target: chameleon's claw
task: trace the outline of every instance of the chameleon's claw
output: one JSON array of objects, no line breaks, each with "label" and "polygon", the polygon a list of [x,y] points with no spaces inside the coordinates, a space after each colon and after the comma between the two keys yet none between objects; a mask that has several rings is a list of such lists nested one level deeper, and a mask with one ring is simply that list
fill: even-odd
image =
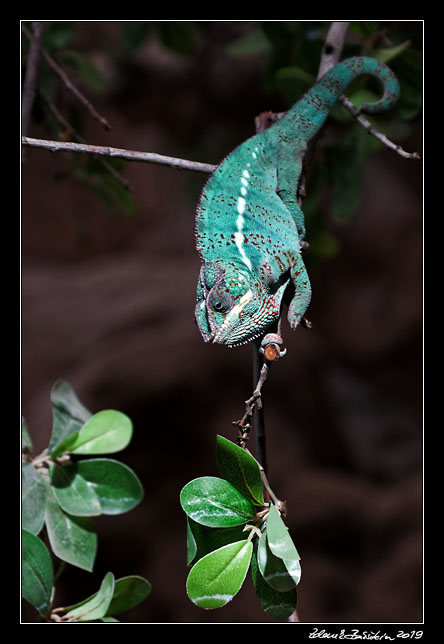
[{"label": "chameleon's claw", "polygon": [[282,357],[286,354],[287,350],[281,350],[280,347],[283,343],[281,336],[275,333],[270,333],[265,335],[262,341],[260,346],[259,351],[268,361],[275,361]]}]

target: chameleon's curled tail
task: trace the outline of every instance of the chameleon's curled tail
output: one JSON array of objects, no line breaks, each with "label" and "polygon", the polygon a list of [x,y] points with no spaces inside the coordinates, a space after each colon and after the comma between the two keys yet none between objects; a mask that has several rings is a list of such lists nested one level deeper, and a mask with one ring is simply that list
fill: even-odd
[{"label": "chameleon's curled tail", "polygon": [[391,108],[398,100],[400,91],[398,80],[391,70],[383,63],[375,59],[367,57],[352,57],[335,65],[289,110],[284,118],[279,122],[281,131],[302,139],[308,142],[320,129],[334,104],[352,81],[361,75],[372,75],[379,79],[383,86],[383,96],[376,102],[363,104],[359,111],[373,114],[383,112]]}]

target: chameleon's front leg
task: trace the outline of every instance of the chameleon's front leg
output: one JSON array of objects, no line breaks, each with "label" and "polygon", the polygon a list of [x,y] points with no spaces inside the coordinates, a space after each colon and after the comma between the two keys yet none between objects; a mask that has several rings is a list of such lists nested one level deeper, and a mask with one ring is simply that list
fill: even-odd
[{"label": "chameleon's front leg", "polygon": [[288,318],[291,328],[295,329],[300,324],[304,321],[303,317],[311,299],[311,287],[309,277],[307,272],[300,251],[296,257],[296,262],[290,273],[291,277],[291,283],[294,289],[293,296],[289,304],[288,313]]},{"label": "chameleon's front leg", "polygon": [[287,146],[282,145],[279,150],[277,160],[277,183],[276,192],[290,213],[296,225],[299,237],[302,241],[305,237],[305,230],[304,215],[298,204],[297,195],[299,181],[302,169],[303,157],[303,151],[297,152]]}]

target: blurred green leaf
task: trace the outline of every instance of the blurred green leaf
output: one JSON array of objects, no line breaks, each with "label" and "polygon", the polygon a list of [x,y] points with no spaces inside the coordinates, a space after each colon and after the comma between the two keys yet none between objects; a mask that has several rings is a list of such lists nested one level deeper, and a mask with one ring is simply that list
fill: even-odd
[{"label": "blurred green leaf", "polygon": [[373,57],[382,62],[387,64],[402,53],[408,48],[410,47],[411,41],[409,40],[404,41],[404,42],[394,46],[387,48],[376,49],[373,53]]},{"label": "blurred green leaf", "polygon": [[271,617],[275,619],[282,620],[286,619],[296,610],[297,600],[296,588],[286,592],[280,592],[271,587],[264,579],[260,571],[257,560],[256,553],[253,552],[251,563],[251,570],[254,587],[260,603],[264,611]]},{"label": "blurred green leaf", "polygon": [[228,44],[226,49],[229,55],[239,57],[255,55],[270,51],[271,45],[269,40],[265,35],[263,29],[258,27],[240,36]]},{"label": "blurred green leaf", "polygon": [[96,620],[105,616],[108,610],[114,591],[114,575],[109,571],[105,576],[98,592],[91,597],[78,604],[67,612],[66,617],[75,618],[73,621],[80,622],[84,622]]},{"label": "blurred green leaf", "polygon": [[207,609],[219,608],[230,602],[240,589],[245,579],[250,562],[253,548],[251,541],[245,540],[226,545],[206,555],[195,564],[188,575],[186,587],[188,595],[192,602],[198,606]]},{"label": "blurred green leaf", "polygon": [[358,207],[361,198],[363,169],[368,156],[374,144],[372,139],[360,125],[356,124],[326,150],[328,154],[328,167],[332,185],[331,208],[333,217],[339,220],[345,220],[352,216]]},{"label": "blurred green leaf", "polygon": [[237,445],[218,434],[217,439],[217,463],[219,471],[222,477],[228,481],[240,492],[253,503],[260,506],[264,505],[261,474],[258,463],[253,456]]},{"label": "blurred green leaf", "polygon": [[364,22],[351,22],[349,29],[353,32],[361,36],[367,36],[376,34],[379,30],[379,22],[368,22],[362,21]]},{"label": "blurred green leaf", "polygon": [[50,50],[65,47],[71,39],[73,35],[75,26],[75,22],[58,21],[54,21],[46,24],[43,34],[43,44],[45,48]]},{"label": "blurred green leaf", "polygon": [[31,452],[33,448],[33,445],[32,440],[27,427],[26,422],[24,418],[22,418],[22,430],[21,434],[22,444],[22,448],[24,447],[28,448],[29,452]]},{"label": "blurred green leaf", "polygon": [[45,506],[46,500],[47,484],[41,473],[36,469],[32,463],[23,462],[22,467],[22,528],[36,535],[41,531],[44,523]]},{"label": "blurred green leaf", "polygon": [[72,50],[65,50],[59,53],[58,57],[64,67],[74,72],[83,83],[93,90],[99,92],[104,89],[104,80],[102,76],[90,59],[80,52]]},{"label": "blurred green leaf", "polygon": [[64,450],[67,450],[72,453],[82,455],[104,454],[113,453],[123,450],[128,445],[131,440],[133,432],[133,426],[131,421],[126,415],[119,411],[113,410],[103,410],[91,416],[75,435],[72,436],[63,446]]},{"label": "blurred green leaf", "polygon": [[198,523],[212,527],[230,527],[243,524],[255,516],[256,512],[255,506],[227,481],[216,477],[201,477],[190,482],[181,490],[180,501],[183,509],[188,516]]},{"label": "blurred green leaf", "polygon": [[124,50],[128,53],[132,53],[138,49],[145,41],[151,30],[151,22],[147,21],[125,21],[121,23],[120,34],[120,39]]},{"label": "blurred green leaf", "polygon": [[44,618],[49,608],[54,576],[50,553],[42,541],[35,535],[23,529],[22,534],[22,594],[23,598],[35,607]]},{"label": "blurred green leaf", "polygon": [[292,105],[301,98],[304,93],[315,83],[316,79],[314,76],[295,66],[283,67],[278,70],[275,75],[277,88],[280,91],[288,105]]},{"label": "blurred green leaf", "polygon": [[216,528],[210,527],[197,523],[187,516],[187,565],[193,564],[207,554],[227,544],[245,539],[244,524],[232,527]]},{"label": "blurred green leaf", "polygon": [[66,562],[88,571],[92,571],[97,548],[97,537],[90,517],[76,517],[68,514],[61,509],[52,492],[48,492],[45,515],[45,523],[51,547],[56,556]]},{"label": "blurred green leaf", "polygon": [[162,42],[166,47],[179,54],[186,55],[190,55],[196,53],[199,43],[199,33],[195,23],[188,21],[182,21],[178,22],[172,21],[160,22],[157,25]]},{"label": "blurred green leaf", "polygon": [[71,386],[63,380],[59,380],[54,385],[51,392],[51,399],[53,418],[53,423],[52,434],[48,450],[52,457],[57,456],[60,452],[59,446],[63,442],[70,436],[79,431],[84,424],[91,416],[91,412],[81,404]]}]

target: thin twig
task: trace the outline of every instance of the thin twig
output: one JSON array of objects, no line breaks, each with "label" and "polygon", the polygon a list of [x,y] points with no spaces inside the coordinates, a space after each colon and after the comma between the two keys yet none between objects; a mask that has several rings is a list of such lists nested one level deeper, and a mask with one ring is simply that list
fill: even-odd
[{"label": "thin twig", "polygon": [[410,153],[404,150],[401,146],[394,143],[384,134],[375,129],[368,119],[364,117],[348,98],[344,96],[340,96],[339,101],[355,118],[367,131],[367,132],[373,136],[388,148],[397,153],[404,158],[420,160],[421,156],[419,153],[415,152]]},{"label": "thin twig", "polygon": [[210,164],[161,155],[156,153],[134,151],[125,149],[114,148],[107,146],[98,146],[83,144],[72,142],[62,142],[39,139],[26,137],[22,137],[22,144],[33,147],[43,148],[53,152],[58,151],[67,151],[77,153],[83,153],[124,159],[128,161],[135,161],[152,163],[171,166],[171,167],[209,173],[213,172],[217,166]]},{"label": "thin twig", "polygon": [[[63,69],[59,66],[49,54],[43,48],[42,54],[48,64],[52,69],[56,73],[66,86],[86,108],[89,111],[93,118],[97,120],[106,130],[110,130],[111,126],[107,119],[98,113],[98,112],[90,102],[80,91],[74,84]],[[33,38],[26,26],[22,23],[22,30],[29,39]]]},{"label": "thin twig", "polygon": [[32,22],[33,34],[29,34],[30,44],[24,81],[22,99],[22,136],[27,136],[29,128],[32,109],[36,92],[38,70],[41,53],[41,47],[43,32],[43,22]]},{"label": "thin twig", "polygon": [[[80,134],[67,120],[50,99],[41,92],[39,92],[39,95],[50,112],[54,117],[60,126],[64,128],[66,133],[70,132],[76,140],[76,142],[87,144],[85,140]],[[104,169],[127,190],[131,192],[131,186],[127,180],[105,159],[99,158],[98,160]]]}]

